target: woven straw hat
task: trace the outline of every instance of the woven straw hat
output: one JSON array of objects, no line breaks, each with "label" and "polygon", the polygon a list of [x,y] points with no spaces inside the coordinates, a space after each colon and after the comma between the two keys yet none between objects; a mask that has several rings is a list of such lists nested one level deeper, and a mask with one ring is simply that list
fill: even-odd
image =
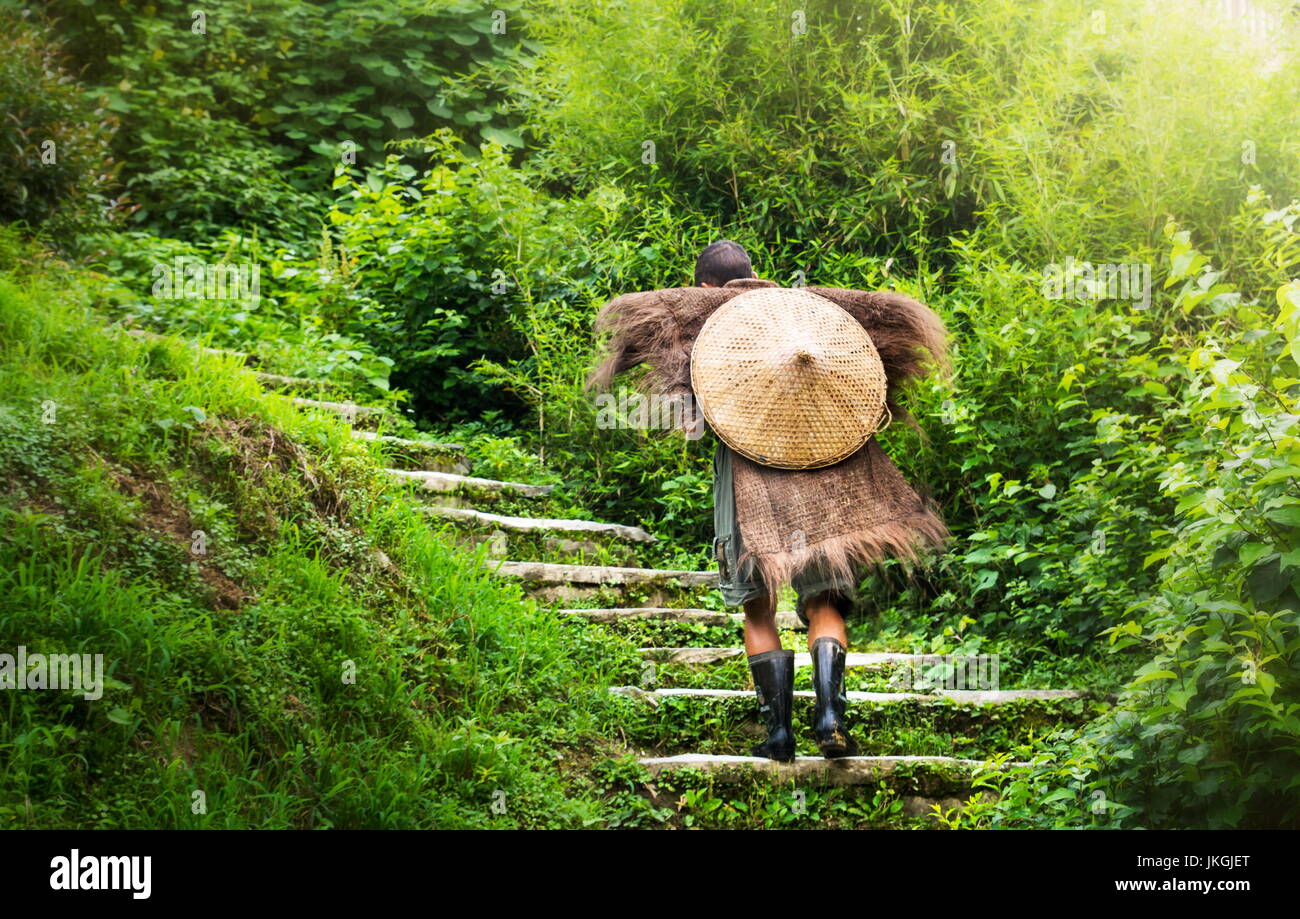
[{"label": "woven straw hat", "polygon": [[851,315],[833,302],[801,289],[763,288],[743,292],[717,309],[705,323],[694,344],[691,361],[692,386],[702,414],[721,439],[735,451],[762,465],[785,469],[811,469],[832,465],[852,455],[886,424],[886,377],[882,362],[867,332]]}]

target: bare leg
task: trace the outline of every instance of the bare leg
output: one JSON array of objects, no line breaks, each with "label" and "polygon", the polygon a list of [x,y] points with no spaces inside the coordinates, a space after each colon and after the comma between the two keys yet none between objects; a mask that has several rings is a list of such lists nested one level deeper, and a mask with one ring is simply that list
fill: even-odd
[{"label": "bare leg", "polygon": [[830,594],[824,593],[807,600],[804,610],[809,622],[808,645],[810,651],[818,638],[831,637],[836,639],[847,648],[847,636],[845,623],[841,614],[830,602]]},{"label": "bare leg", "polygon": [[746,602],[744,606],[745,622],[744,633],[746,654],[750,656],[780,649],[781,645],[775,617],[774,608],[770,605],[767,597],[763,596]]}]

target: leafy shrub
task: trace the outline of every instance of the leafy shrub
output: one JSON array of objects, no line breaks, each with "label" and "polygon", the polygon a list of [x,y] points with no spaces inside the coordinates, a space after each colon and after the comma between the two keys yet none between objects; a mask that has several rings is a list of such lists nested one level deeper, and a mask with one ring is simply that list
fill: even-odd
[{"label": "leafy shrub", "polygon": [[[549,198],[537,189],[531,177],[511,167],[508,154],[497,144],[487,144],[477,158],[460,151],[453,135],[445,131],[420,143],[431,153],[431,165],[423,173],[391,156],[383,173],[360,183],[341,170],[335,185],[346,190],[330,216],[342,248],[354,258],[357,283],[380,304],[380,313],[370,326],[372,342],[395,361],[395,379],[413,394],[413,406],[420,416],[442,420],[470,417],[497,403],[495,388],[470,369],[474,362],[530,352],[530,361],[548,359],[519,332],[520,327],[544,325],[532,311],[535,304],[573,301],[581,279],[573,269],[581,264],[572,251],[573,241],[589,232],[597,206],[585,201],[566,202]],[[536,397],[521,391],[524,399],[536,405]]]},{"label": "leafy shrub", "polygon": [[[325,207],[318,197],[298,189],[284,177],[285,159],[260,132],[231,119],[185,117],[159,132],[142,136],[140,145],[123,153],[128,163],[139,164],[127,181],[129,192],[136,203],[131,215],[135,224],[148,227],[157,234],[199,240],[228,228],[281,240],[309,239],[318,230]],[[140,89],[139,96],[157,95],[159,90]]]},{"label": "leafy shrub", "polygon": [[[367,339],[376,304],[357,289],[350,262],[325,235],[314,251],[285,244],[274,246],[229,230],[206,242],[195,243],[155,236],[142,231],[88,236],[85,241],[86,256],[118,282],[113,298],[103,304],[106,314],[154,330],[200,337],[217,346],[246,351],[261,361],[262,369],[326,382],[349,388],[355,396],[404,395],[391,389],[388,377],[393,360],[376,352]],[[261,294],[254,300],[241,298],[210,299],[155,292],[160,270],[195,264],[257,267]]]},{"label": "leafy shrub", "polygon": [[493,12],[466,0],[436,6],[414,0],[392,3],[352,0],[326,2],[214,0],[199,11],[179,0],[160,0],[147,6],[63,0],[48,5],[71,49],[123,122],[115,148],[129,163],[125,176],[139,224],[173,237],[197,239],[227,226],[256,227],[282,240],[310,239],[327,200],[331,167],[349,155],[363,168],[381,165],[386,143],[449,126],[475,144],[486,139],[519,146],[518,117],[502,111],[503,93],[479,67],[521,54],[522,17],[515,3],[497,4],[505,16],[505,34],[495,34]]},{"label": "leafy shrub", "polygon": [[[1192,345],[1168,355],[1171,398],[1163,403],[1163,425],[1142,424],[1119,435],[1120,450],[1150,457],[1146,473],[1174,503],[1169,522],[1149,534],[1153,546],[1140,567],[1155,570],[1155,583],[1145,590],[1129,576],[1130,602],[1106,633],[1112,650],[1140,661],[1111,712],[1054,746],[1055,760],[989,780],[1003,795],[998,803],[977,806],[954,825],[1172,827],[1300,826],[1300,544],[1300,411],[1300,284],[1286,281],[1270,296],[1247,300],[1225,283],[1184,231],[1167,226],[1172,258],[1168,286],[1176,289],[1177,310],[1214,316]],[[1266,241],[1261,257],[1293,266],[1300,203],[1269,211],[1262,193],[1252,193],[1242,223]]]},{"label": "leafy shrub", "polygon": [[1292,74],[1280,64],[1295,33],[1281,28],[1264,43],[1246,41],[1239,28],[1216,13],[1172,18],[1160,6],[1108,6],[1099,31],[1091,8],[1079,3],[1026,4],[1005,0],[960,4],[895,0],[867,5],[828,0],[800,4],[639,0],[604,5],[558,0],[530,22],[530,31],[547,49],[535,66],[519,71],[521,103],[556,181],[579,190],[614,179],[670,196],[680,211],[720,222],[800,259],[776,259],[782,281],[798,269],[822,281],[842,253],[892,257],[909,273],[947,257],[930,247],[951,234],[987,223],[1005,253],[1049,261],[1071,254],[1094,259],[1157,246],[1166,212],[1219,237],[1249,181],[1283,197],[1293,193],[1300,137]]},{"label": "leafy shrub", "polygon": [[107,151],[116,127],[115,120],[99,107],[87,102],[67,68],[64,55],[49,28],[0,6],[0,44],[6,49],[0,64],[0,151],[0,221],[22,221],[35,228],[59,214],[62,218],[53,229],[63,233],[78,226],[102,224],[108,194],[121,163],[113,163]]},{"label": "leafy shrub", "polygon": [[[1160,563],[1158,592],[1131,607],[1126,621],[1107,630],[1117,648],[1137,647],[1152,656],[1129,683],[1116,711],[1096,728],[1099,742],[1114,758],[1101,776],[1122,806],[1120,823],[1183,826],[1300,825],[1300,530],[1300,284],[1293,280],[1277,289],[1274,303],[1263,297],[1223,309],[1231,324],[1212,332],[1181,357],[1192,379],[1187,395],[1185,437],[1161,474],[1161,487],[1177,500],[1178,521],[1164,547],[1150,555],[1146,564]],[[1190,244],[1187,233],[1171,230],[1176,268],[1169,282],[1182,283],[1181,302],[1196,301],[1220,276]],[[1300,203],[1269,216],[1295,224]]]}]

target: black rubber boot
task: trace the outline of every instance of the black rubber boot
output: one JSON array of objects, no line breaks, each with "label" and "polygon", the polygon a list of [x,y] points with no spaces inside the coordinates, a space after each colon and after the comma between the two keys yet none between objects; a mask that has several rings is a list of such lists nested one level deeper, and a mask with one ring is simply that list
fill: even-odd
[{"label": "black rubber boot", "polygon": [[794,652],[787,650],[777,650],[748,656],[759,702],[761,716],[768,733],[767,740],[753,748],[753,755],[783,762],[793,761],[795,754],[795,742],[792,727],[792,715],[794,672]]},{"label": "black rubber boot", "polygon": [[847,697],[844,691],[844,675],[846,660],[846,648],[835,638],[827,636],[817,639],[811,650],[814,671],[813,679],[816,698],[813,723],[815,741],[823,756],[832,758],[855,755],[858,749],[846,730]]}]

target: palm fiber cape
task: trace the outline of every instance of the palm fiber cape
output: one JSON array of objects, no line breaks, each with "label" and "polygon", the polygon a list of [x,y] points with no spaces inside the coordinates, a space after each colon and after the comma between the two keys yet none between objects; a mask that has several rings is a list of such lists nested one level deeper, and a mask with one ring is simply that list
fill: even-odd
[{"label": "palm fiber cape", "polygon": [[[932,502],[916,493],[872,436],[860,450],[835,465],[809,470],[783,470],[761,465],[735,453],[733,459],[736,516],[746,550],[737,563],[743,572],[752,563],[774,602],[778,588],[801,573],[854,583],[861,569],[892,558],[914,563],[927,548],[942,546],[949,535]],[[648,395],[693,397],[690,379],[691,349],[706,319],[720,306],[747,289],[779,286],[768,280],[739,279],[718,288],[689,287],[625,294],[607,303],[596,317],[596,333],[609,335],[602,358],[588,380],[591,388],[606,392],[619,372],[646,365],[637,387]],[[940,318],[920,302],[898,293],[822,288],[805,289],[838,304],[864,327],[880,355],[887,378],[886,402],[894,418],[916,425],[896,401],[902,386],[927,374],[928,366],[946,367],[946,334]]]}]

